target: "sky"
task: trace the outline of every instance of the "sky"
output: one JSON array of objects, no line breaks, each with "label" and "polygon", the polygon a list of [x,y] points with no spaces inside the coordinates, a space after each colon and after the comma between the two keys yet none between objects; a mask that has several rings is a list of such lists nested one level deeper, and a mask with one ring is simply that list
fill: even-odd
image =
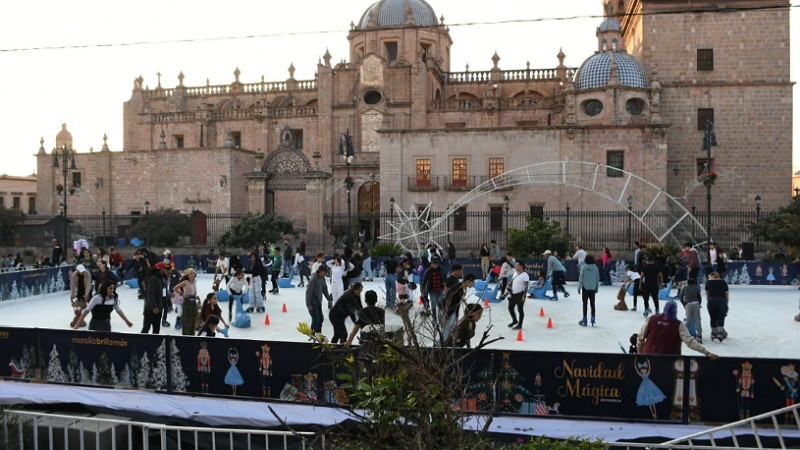
[{"label": "sky", "polygon": [[[147,0],[132,3],[88,0],[77,2],[45,0],[8,3],[0,19],[0,154],[3,162],[0,173],[25,176],[35,171],[35,154],[42,136],[48,153],[53,147],[62,122],[67,123],[78,152],[101,149],[105,132],[112,151],[122,150],[122,105],[130,97],[134,78],[143,75],[145,84],[155,88],[159,71],[163,88],[176,87],[178,73],[184,72],[186,86],[232,83],[236,66],[241,70],[241,82],[276,81],[286,80],[291,62],[296,68],[295,79],[312,79],[320,57],[329,49],[334,63],[348,57],[347,30],[375,0],[305,0],[252,2],[232,0],[226,2],[172,0],[167,2]],[[491,57],[497,49],[501,69],[523,69],[529,60],[532,68],[551,68],[557,65],[556,53],[563,47],[567,66],[577,66],[596,49],[595,28],[602,19],[584,17],[602,15],[602,0],[566,0],[558,2],[507,0],[428,0],[438,16],[444,16],[454,42],[451,53],[452,70],[461,71],[468,62],[471,70],[487,70],[492,67]],[[792,8],[792,80],[798,80],[798,48],[800,8]],[[529,18],[532,22],[457,26],[467,23],[509,21]],[[795,88],[795,118],[800,117],[800,102]],[[11,50],[61,46],[80,47],[33,50]],[[794,128],[794,141],[800,142],[799,127]],[[795,150],[795,167],[800,163],[799,151]],[[563,21],[549,19],[579,17]]]}]

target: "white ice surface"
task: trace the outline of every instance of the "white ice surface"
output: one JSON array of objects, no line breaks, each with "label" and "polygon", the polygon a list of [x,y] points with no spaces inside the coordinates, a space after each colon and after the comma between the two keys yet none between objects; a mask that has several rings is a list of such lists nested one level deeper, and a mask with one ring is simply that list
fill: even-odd
[{"label": "white ice surface", "polygon": [[[524,341],[516,341],[517,331],[506,327],[510,320],[506,302],[492,303],[479,323],[478,336],[491,324],[491,335],[505,338],[488,348],[519,350],[620,353],[619,342],[627,348],[630,335],[638,331],[643,323],[643,301],[639,298],[639,312],[613,310],[619,286],[602,287],[597,296],[597,326],[582,327],[577,324],[581,316],[581,303],[574,281],[566,286],[572,296],[555,301],[528,299],[525,304]],[[800,323],[792,319],[798,312],[799,290],[791,286],[737,286],[731,286],[730,311],[726,319],[726,328],[730,336],[723,343],[711,342],[709,317],[704,299],[702,315],[704,343],[709,350],[722,356],[731,356],[797,359],[800,355]],[[265,313],[252,313],[252,327],[243,329],[231,328],[231,338],[305,342],[306,338],[296,330],[298,322],[311,322],[305,306],[305,288],[281,289],[278,295],[267,294],[266,305],[271,325],[264,325]],[[0,302],[0,326],[54,328],[66,329],[73,316],[67,292],[57,293]],[[117,314],[112,315],[112,330],[119,332],[139,332],[142,324],[142,301],[137,299],[136,290],[121,285],[118,289],[122,308],[134,325],[129,329]],[[212,275],[200,274],[198,278],[198,292],[203,297],[211,291]],[[383,280],[365,283],[365,290],[375,289],[379,296],[379,306],[383,305]],[[323,325],[323,334],[330,337],[334,331],[327,317],[327,309],[323,308],[326,319]],[[388,325],[401,325],[400,317],[387,311]],[[162,327],[161,334],[180,334],[180,330]],[[550,317],[555,325],[551,330],[545,327]],[[227,319],[227,303],[219,303],[222,309]],[[283,303],[287,305],[288,313],[281,313]],[[171,312],[169,320],[174,325],[175,314]],[[683,354],[695,353],[684,346]],[[416,301],[412,315],[420,310]],[[632,306],[632,296],[627,296],[627,304]],[[544,309],[545,317],[539,317],[540,308]],[[679,317],[683,317],[683,309],[679,304]],[[353,325],[347,320],[348,330]]]}]

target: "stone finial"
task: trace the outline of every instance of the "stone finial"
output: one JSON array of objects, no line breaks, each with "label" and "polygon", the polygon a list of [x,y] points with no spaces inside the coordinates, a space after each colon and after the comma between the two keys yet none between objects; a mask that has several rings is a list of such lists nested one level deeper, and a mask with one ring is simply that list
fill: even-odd
[{"label": "stone finial", "polygon": [[465,72],[469,72],[469,65],[467,62],[465,65]]},{"label": "stone finial", "polygon": [[440,25],[444,25],[445,19],[443,15],[441,15],[439,21],[440,19]]},{"label": "stone finial", "polygon": [[206,87],[209,88],[210,86],[210,81],[208,77],[206,80]]},{"label": "stone finial", "polygon": [[140,74],[138,77],[134,79],[134,90],[141,90],[143,87],[143,78]]},{"label": "stone finial", "polygon": [[106,152],[110,151],[109,146],[108,148],[107,140],[108,138],[106,133],[104,133],[103,138],[103,146],[101,150],[102,152]]},{"label": "stone finial", "polygon": [[353,31],[355,30],[356,26],[354,22],[352,21],[351,20],[350,26],[350,30]]},{"label": "stone finial", "polygon": [[185,76],[182,71],[180,71],[177,78],[178,78],[179,82],[179,86],[182,87],[184,86],[184,80]]},{"label": "stone finial", "polygon": [[563,51],[563,48],[560,48],[559,52],[557,55],[557,57],[559,61],[559,66],[563,66],[564,64],[565,55]]},{"label": "stone finial", "polygon": [[240,77],[241,72],[237,65],[237,68],[236,66],[235,70],[233,73],[235,77],[235,83],[240,83],[239,77]]},{"label": "stone finial", "polygon": [[526,70],[530,70],[530,66],[531,64],[529,60],[527,61],[526,62]]},{"label": "stone finial", "polygon": [[38,152],[38,154],[44,154],[46,153],[43,145],[44,143],[43,135],[40,139],[40,146]]},{"label": "stone finial", "polygon": [[91,153],[95,152],[94,151],[93,146],[90,146],[89,151]]},{"label": "stone finial", "polygon": [[160,71],[156,73],[158,81],[157,88],[160,89],[162,88],[161,83],[161,75]]},{"label": "stone finial", "polygon": [[323,54],[323,59],[325,62],[325,67],[331,67],[330,62],[332,57],[329,51],[330,50],[326,48],[326,51],[324,55]]},{"label": "stone finial", "polygon": [[377,15],[376,15],[374,10],[370,10],[368,18],[367,27],[368,28],[375,28],[378,26],[377,21]]},{"label": "stone finial", "polygon": [[292,62],[288,68],[289,76],[290,74],[289,79],[296,79],[294,78],[295,70],[296,70]]},{"label": "stone finial", "polygon": [[312,157],[314,160],[315,166],[315,170],[319,171],[320,169],[320,163],[321,155],[319,151],[315,151],[314,153],[313,151]]},{"label": "stone finial", "polygon": [[160,134],[160,139],[159,144],[158,146],[159,150],[165,150],[167,149],[166,140],[165,142],[166,134],[163,128]]},{"label": "stone finial", "polygon": [[499,68],[498,64],[501,59],[497,53],[496,49],[495,52],[491,59],[492,59],[494,65],[493,70],[499,70]]},{"label": "stone finial", "polygon": [[406,0],[406,22],[405,20],[406,25],[414,25],[415,22],[414,19],[413,11],[411,5],[410,0]]}]

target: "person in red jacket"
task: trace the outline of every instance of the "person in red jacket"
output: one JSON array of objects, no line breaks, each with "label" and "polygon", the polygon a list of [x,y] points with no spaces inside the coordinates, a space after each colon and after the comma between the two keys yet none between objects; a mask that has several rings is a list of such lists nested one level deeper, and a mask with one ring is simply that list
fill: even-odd
[{"label": "person in red jacket", "polygon": [[715,361],[719,356],[709,351],[690,334],[685,324],[677,318],[677,306],[674,301],[670,301],[665,305],[663,314],[656,314],[647,319],[638,334],[637,345],[637,354],[681,354],[681,342],[686,344],[689,348],[705,355]]}]

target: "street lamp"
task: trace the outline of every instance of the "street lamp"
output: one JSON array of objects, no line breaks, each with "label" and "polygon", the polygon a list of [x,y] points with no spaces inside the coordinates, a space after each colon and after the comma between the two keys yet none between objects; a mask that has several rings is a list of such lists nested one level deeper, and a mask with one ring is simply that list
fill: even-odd
[{"label": "street lamp", "polygon": [[145,209],[145,212],[147,216],[149,213],[150,203],[149,201],[145,201],[144,205]]},{"label": "street lamp", "polygon": [[354,151],[352,143],[352,138],[348,127],[345,133],[341,135],[338,148],[338,152],[342,157],[346,164],[346,174],[345,185],[347,193],[348,231],[348,242],[350,241],[352,232],[351,201],[351,191],[354,184],[350,174],[350,167],[353,163],[354,159]]},{"label": "street lamp", "polygon": [[630,195],[627,197],[628,209],[629,212],[628,217],[627,234],[628,248],[630,248],[632,244],[632,209],[633,197],[634,196]]},{"label": "street lamp", "polygon": [[[760,224],[761,203],[762,199],[761,199],[760,195],[757,194],[755,198],[756,208],[756,222]],[[756,247],[758,247],[760,242],[759,243],[760,239],[757,235],[756,240]]]},{"label": "street lamp", "polygon": [[570,211],[571,209],[568,202],[565,209],[566,211],[566,219],[565,230],[567,234],[569,234],[570,224]]},{"label": "street lamp", "polygon": [[73,149],[68,149],[66,143],[61,146],[54,149],[52,155],[53,161],[52,168],[62,168],[63,182],[63,199],[60,206],[64,222],[64,239],[62,245],[68,245],[69,240],[68,219],[67,192],[74,193],[74,189],[68,188],[67,181],[68,173],[72,170],[76,170],[75,157],[75,153]]},{"label": "street lamp", "polygon": [[508,245],[508,237],[509,223],[510,201],[508,195],[504,195],[505,217],[505,238],[506,244],[504,245]]},{"label": "street lamp", "polygon": [[[706,122],[702,145],[702,149],[706,151],[706,161],[705,174],[711,174],[711,148],[719,145],[716,139],[714,128],[714,124],[710,119]],[[711,189],[714,181],[708,178],[705,181],[707,193],[707,226],[708,244],[707,249],[709,262],[711,258],[711,250],[710,245],[713,241],[712,236],[711,204],[712,198]]]},{"label": "street lamp", "polygon": [[[145,222],[149,217],[149,213],[150,203],[149,201],[145,201],[144,205],[145,209]],[[145,231],[144,235],[145,245],[147,245],[147,232],[148,228],[147,225],[148,225],[146,221],[145,224]]]},{"label": "street lamp", "polygon": [[107,246],[106,245],[106,211],[104,207],[103,206],[102,213],[102,227],[103,231],[102,242],[103,247]]}]

